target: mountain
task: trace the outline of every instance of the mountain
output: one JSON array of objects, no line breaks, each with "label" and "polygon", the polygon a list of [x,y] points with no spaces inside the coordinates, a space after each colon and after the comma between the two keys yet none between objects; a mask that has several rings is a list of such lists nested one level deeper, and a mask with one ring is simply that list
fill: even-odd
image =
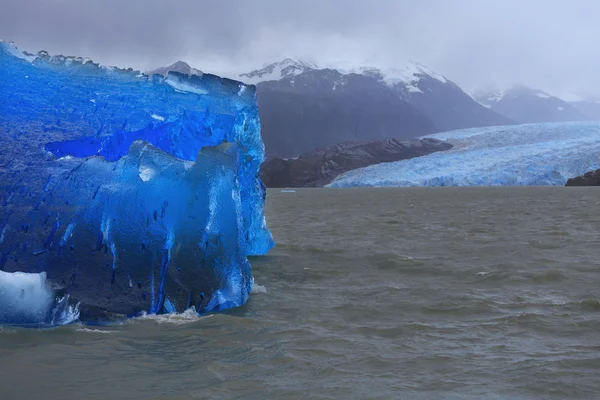
[{"label": "mountain", "polygon": [[296,61],[286,57],[283,61],[265,65],[260,69],[250,72],[251,73],[240,74],[241,80],[249,84],[256,84],[264,81],[277,80],[290,77],[293,77],[307,71],[317,69],[317,65],[303,61]]},{"label": "mountain", "polygon": [[159,75],[167,76],[169,71],[177,72],[182,73],[188,75],[201,75],[204,73],[197,69],[191,67],[190,65],[183,61],[178,61],[173,64],[167,67],[163,67],[148,71],[145,73],[148,75],[161,74]]},{"label": "mountain", "polygon": [[267,187],[319,187],[328,184],[339,175],[350,170],[384,162],[392,162],[417,157],[452,148],[451,144],[439,140],[426,138],[403,141],[392,139],[361,144],[357,143],[344,143],[325,148],[321,148],[301,155],[297,158],[287,160],[276,158],[262,164],[261,169],[261,179]]},{"label": "mountain", "polygon": [[474,97],[477,101],[496,112],[520,123],[532,123],[555,122],[578,121],[588,120],[591,119],[573,105],[559,98],[542,91],[523,86],[516,86],[506,91],[494,90],[482,90],[475,93]]},{"label": "mountain", "polygon": [[309,69],[297,74],[291,73],[278,80],[257,83],[258,102],[262,128],[262,134],[268,157],[293,157],[320,147],[330,146],[347,141],[356,141],[363,142],[384,139],[390,137],[401,139],[411,138],[437,131],[432,121],[388,88],[371,77],[358,74],[344,74],[332,69]]},{"label": "mountain", "polygon": [[[256,85],[263,137],[268,157],[294,157],[318,148],[332,146],[346,141],[359,142],[379,141],[387,138],[408,139],[436,132],[465,128],[513,124],[514,121],[485,107],[463,91],[458,85],[423,65],[415,62],[410,62],[398,69],[381,69],[373,67],[361,67],[352,69],[336,68],[322,68],[310,62],[288,59],[265,65],[254,71],[239,75],[239,79],[247,83]],[[170,70],[189,74],[203,74],[180,61],[172,65],[147,72],[166,75]]]},{"label": "mountain", "polygon": [[580,112],[584,114],[591,120],[600,121],[600,100],[594,99],[583,100],[571,101],[568,103]]},{"label": "mountain", "polygon": [[456,84],[419,63],[411,62],[401,69],[382,69],[371,67],[362,67],[354,69],[330,68],[320,68],[313,63],[288,59],[264,66],[260,69],[239,76],[242,81],[256,84],[265,144],[269,156],[286,157],[295,156],[318,147],[329,146],[345,141],[362,141],[379,140],[389,137],[402,139],[411,138],[434,132],[451,130],[460,128],[512,124],[512,120],[484,107],[463,91]]},{"label": "mountain", "polygon": [[402,69],[381,70],[376,68],[362,68],[361,72],[376,79],[392,89],[403,99],[408,102],[429,118],[441,132],[464,128],[514,124],[514,121],[485,107],[462,90],[458,85],[423,65],[416,62],[411,62]]}]

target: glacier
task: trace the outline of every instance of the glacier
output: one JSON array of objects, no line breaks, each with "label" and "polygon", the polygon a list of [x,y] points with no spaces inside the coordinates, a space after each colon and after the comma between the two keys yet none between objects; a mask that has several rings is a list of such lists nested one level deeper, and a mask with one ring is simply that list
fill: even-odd
[{"label": "glacier", "polygon": [[148,76],[137,71],[103,66],[79,57],[52,56],[43,51],[34,55],[21,51],[12,43],[0,41],[0,135],[3,143],[0,154],[0,323],[31,325],[58,325],[78,320],[91,323],[150,313],[171,313],[193,308],[200,314],[240,306],[247,301],[253,282],[248,256],[266,254],[275,244],[264,217],[266,189],[257,175],[264,157],[255,87],[213,75],[189,76],[176,73]]},{"label": "glacier", "polygon": [[426,136],[449,142],[453,145],[452,149],[412,159],[375,165],[346,172],[335,179],[328,187],[417,187],[462,186],[505,186],[564,185],[569,178],[581,175],[587,171],[600,168],[600,122],[568,122],[564,123],[530,124],[515,126],[503,126],[467,129],[441,133]]}]

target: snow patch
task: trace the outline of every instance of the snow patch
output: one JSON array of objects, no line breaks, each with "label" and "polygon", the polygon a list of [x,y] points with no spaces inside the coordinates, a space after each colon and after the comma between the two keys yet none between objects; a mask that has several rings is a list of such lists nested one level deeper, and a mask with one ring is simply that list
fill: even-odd
[{"label": "snow patch", "polygon": [[254,84],[265,81],[278,80],[285,78],[292,78],[308,70],[318,69],[317,65],[306,61],[299,60],[295,60],[288,58],[283,61],[265,65],[260,69],[244,74],[239,75],[243,81],[249,84]]},{"label": "snow patch", "polygon": [[418,86],[418,82],[425,76],[435,79],[445,84],[449,81],[443,76],[435,72],[429,68],[417,62],[411,61],[402,68],[381,69],[373,67],[362,67],[355,70],[351,70],[350,72],[356,73],[376,78],[391,87],[398,85],[405,85],[409,93],[423,93],[421,89]]},{"label": "snow patch", "polygon": [[[248,73],[239,75],[245,83],[255,84],[261,82],[286,78],[292,78],[308,70],[327,69],[332,69],[338,71],[341,75],[346,75],[354,73],[373,77],[384,82],[387,86],[405,85],[409,93],[423,93],[418,87],[418,83],[424,75],[444,83],[449,82],[444,76],[417,62],[409,61],[403,68],[396,68],[382,69],[366,65],[358,66],[349,66],[349,64],[339,63],[321,66],[305,61],[292,60],[288,58],[283,61],[266,65],[261,69]],[[336,90],[343,82],[333,85],[333,90]]]}]

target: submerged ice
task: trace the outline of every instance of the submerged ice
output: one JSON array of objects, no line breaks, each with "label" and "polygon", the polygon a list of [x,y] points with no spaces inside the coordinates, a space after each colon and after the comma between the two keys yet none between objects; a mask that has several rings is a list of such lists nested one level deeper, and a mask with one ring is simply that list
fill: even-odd
[{"label": "submerged ice", "polygon": [[80,316],[82,320],[109,319],[115,316],[149,313],[180,312],[194,306],[200,313],[239,306],[246,301],[253,285],[247,256],[265,254],[274,244],[263,215],[265,189],[257,175],[264,157],[254,87],[207,74],[191,77],[179,74],[148,77],[136,71],[103,67],[81,58],[54,56],[41,52],[34,56],[19,52],[12,44],[0,42],[0,133],[3,145],[0,149],[0,313],[0,323],[55,324],[68,322]]},{"label": "submerged ice", "polygon": [[381,164],[350,171],[340,176],[328,186],[333,187],[376,186],[506,186],[529,185],[564,185],[569,178],[581,175],[587,171],[600,168],[600,122],[572,122],[570,123],[540,124],[478,128],[441,133],[431,137],[450,142],[454,146],[451,150],[402,161]]}]

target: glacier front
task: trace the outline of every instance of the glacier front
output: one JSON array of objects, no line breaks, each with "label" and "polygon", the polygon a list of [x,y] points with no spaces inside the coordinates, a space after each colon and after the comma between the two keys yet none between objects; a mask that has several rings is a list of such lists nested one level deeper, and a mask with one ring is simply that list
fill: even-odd
[{"label": "glacier front", "polygon": [[441,133],[427,136],[452,143],[453,149],[403,161],[380,164],[350,171],[337,177],[328,187],[357,187],[361,186],[378,187],[453,186],[515,186],[538,185],[564,185],[569,178],[581,175],[587,171],[600,168],[600,122],[571,122],[567,123],[537,124],[476,128]]},{"label": "glacier front", "polygon": [[0,135],[3,144],[0,153],[0,323],[56,325],[76,320],[93,321],[137,315],[143,312],[156,313],[179,312],[191,307],[202,313],[240,306],[247,301],[253,280],[247,256],[266,254],[274,243],[263,214],[266,190],[257,174],[264,157],[257,106],[255,87],[212,75],[192,76],[177,74],[147,76],[136,71],[100,66],[87,59],[20,52],[12,43],[0,42]]}]

